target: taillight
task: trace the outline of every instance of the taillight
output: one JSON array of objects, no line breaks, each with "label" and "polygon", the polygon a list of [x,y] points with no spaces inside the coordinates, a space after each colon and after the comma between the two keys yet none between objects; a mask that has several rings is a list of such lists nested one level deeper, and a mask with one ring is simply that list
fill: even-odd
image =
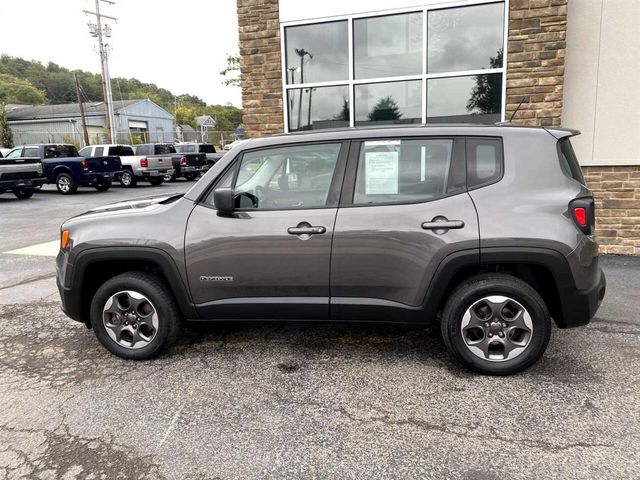
[{"label": "taillight", "polygon": [[188,157],[184,156],[180,159],[180,165],[182,166],[186,166],[187,164],[187,158]]},{"label": "taillight", "polygon": [[89,168],[89,164],[87,160],[85,159],[84,158],[81,162],[81,167],[83,171],[87,171]]},{"label": "taillight", "polygon": [[595,206],[593,198],[589,197],[584,198],[578,198],[569,203],[569,212],[576,226],[586,235],[591,235],[595,227]]},{"label": "taillight", "polygon": [[147,168],[148,166],[148,159],[146,157],[142,157],[140,160],[140,167]]},{"label": "taillight", "polygon": [[583,228],[587,226],[587,213],[585,208],[583,207],[575,207],[573,211],[574,216],[574,220],[575,220],[579,227]]}]

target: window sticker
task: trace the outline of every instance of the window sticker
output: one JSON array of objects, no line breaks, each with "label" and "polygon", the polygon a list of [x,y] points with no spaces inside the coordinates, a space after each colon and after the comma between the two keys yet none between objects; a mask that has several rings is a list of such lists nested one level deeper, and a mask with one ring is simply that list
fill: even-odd
[{"label": "window sticker", "polygon": [[398,151],[388,151],[386,152],[365,152],[365,191],[366,195],[386,194],[398,194]]}]

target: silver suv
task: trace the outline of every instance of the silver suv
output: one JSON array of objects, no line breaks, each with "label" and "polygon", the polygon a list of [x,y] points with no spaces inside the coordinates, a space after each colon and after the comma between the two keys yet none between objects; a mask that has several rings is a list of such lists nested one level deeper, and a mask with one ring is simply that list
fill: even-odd
[{"label": "silver suv", "polygon": [[593,317],[605,293],[605,278],[598,264],[598,247],[593,237],[594,201],[585,183],[569,139],[578,131],[526,127],[466,125],[337,130],[286,135],[247,141],[234,148],[184,195],[168,195],[111,205],[70,219],[62,225],[61,249],[57,259],[57,281],[66,315],[93,328],[100,342],[118,357],[143,360],[158,355],[175,341],[185,320],[273,320],[420,322],[440,321],[444,341],[453,358],[474,371],[489,374],[511,374],[529,367],[545,352],[549,339],[552,319],[559,328],[585,325]]}]

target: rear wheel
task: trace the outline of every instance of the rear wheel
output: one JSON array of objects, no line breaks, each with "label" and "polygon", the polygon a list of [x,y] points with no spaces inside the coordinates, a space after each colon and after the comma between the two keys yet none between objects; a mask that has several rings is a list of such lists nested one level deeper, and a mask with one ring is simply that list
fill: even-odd
[{"label": "rear wheel", "polygon": [[56,178],[56,186],[59,192],[63,194],[71,194],[76,193],[77,189],[78,189],[78,185],[70,174],[66,173],[60,173]]},{"label": "rear wheel", "polygon": [[516,373],[529,367],[542,356],[549,342],[551,326],[550,317],[544,301],[532,287],[518,278],[502,274],[482,274],[465,281],[452,292],[443,311],[441,329],[444,341],[450,354],[460,363],[473,371],[490,375],[507,375]]},{"label": "rear wheel", "polygon": [[98,340],[112,353],[122,358],[142,360],[155,357],[170,347],[178,337],[181,327],[181,319],[179,311],[167,286],[159,277],[143,272],[128,272],[112,278],[103,284],[94,295],[91,306],[91,323]]},{"label": "rear wheel", "polygon": [[98,191],[106,191],[110,189],[112,185],[112,181],[108,180],[104,180],[97,182],[94,186],[94,188]]},{"label": "rear wheel", "polygon": [[168,182],[172,182],[176,181],[177,177],[175,174],[171,174],[171,175],[168,174],[164,176],[164,181]]},{"label": "rear wheel", "polygon": [[30,198],[33,194],[34,193],[33,188],[26,188],[22,187],[20,188],[15,188],[12,190],[15,196],[19,199],[26,199]]},{"label": "rear wheel", "polygon": [[156,186],[160,185],[166,180],[162,177],[158,177],[154,178],[151,178],[148,180],[151,185]]},{"label": "rear wheel", "polygon": [[123,187],[127,188],[131,188],[136,186],[137,184],[137,179],[133,172],[129,170],[124,170],[120,179],[120,182]]}]

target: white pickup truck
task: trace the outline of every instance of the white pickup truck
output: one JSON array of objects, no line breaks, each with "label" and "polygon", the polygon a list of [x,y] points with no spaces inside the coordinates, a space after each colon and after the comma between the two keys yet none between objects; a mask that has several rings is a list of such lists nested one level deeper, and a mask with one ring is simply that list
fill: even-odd
[{"label": "white pickup truck", "polygon": [[171,154],[161,155],[136,155],[132,146],[128,145],[114,144],[103,144],[101,145],[93,145],[85,147],[79,151],[81,156],[90,157],[97,156],[112,155],[120,157],[122,165],[123,173],[120,180],[122,186],[128,188],[136,186],[138,180],[145,180],[154,185],[160,185],[164,180],[166,176],[170,176],[174,174]]}]

